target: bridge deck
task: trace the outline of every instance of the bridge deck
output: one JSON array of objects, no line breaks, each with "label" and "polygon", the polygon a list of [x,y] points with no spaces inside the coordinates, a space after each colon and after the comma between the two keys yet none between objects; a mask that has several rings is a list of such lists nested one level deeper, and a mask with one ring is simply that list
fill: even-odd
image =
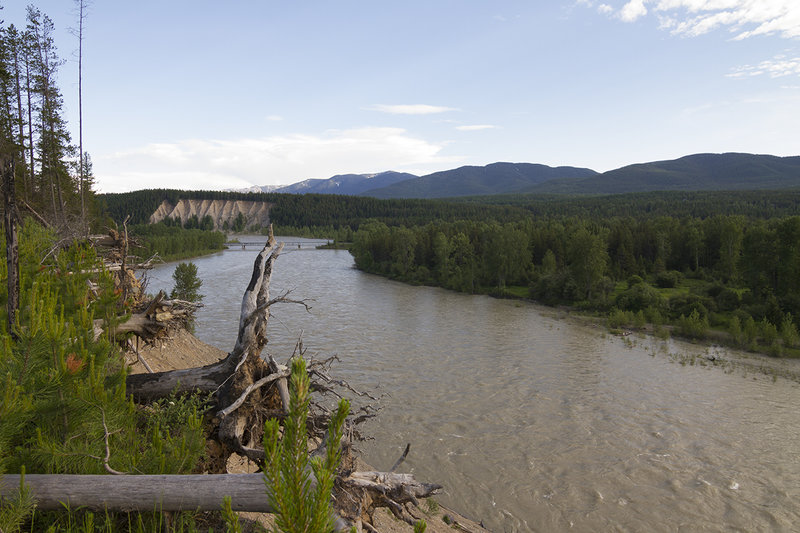
[{"label": "bridge deck", "polygon": [[[321,240],[309,241],[284,241],[280,240],[277,242],[283,242],[286,247],[295,247],[299,248],[306,247],[315,247],[331,243],[332,240]],[[256,247],[263,248],[267,243],[266,239],[265,241],[245,241],[239,242],[235,241],[225,242],[224,245],[228,247],[236,247],[241,246],[242,250],[248,247]]]}]

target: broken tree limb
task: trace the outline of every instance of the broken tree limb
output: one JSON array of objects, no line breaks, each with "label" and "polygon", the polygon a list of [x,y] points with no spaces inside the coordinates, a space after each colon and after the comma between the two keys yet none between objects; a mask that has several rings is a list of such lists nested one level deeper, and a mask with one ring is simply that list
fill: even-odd
[{"label": "broken tree limb", "polygon": [[400,503],[411,501],[416,504],[415,498],[422,498],[431,496],[438,493],[442,489],[441,485],[436,484],[422,483],[415,480],[412,474],[405,474],[389,472],[367,471],[353,472],[341,481],[346,485],[363,488],[385,495]]},{"label": "broken tree limb", "polygon": [[146,402],[165,397],[173,393],[182,394],[191,392],[210,393],[216,392],[225,381],[231,376],[234,365],[230,356],[216,363],[200,367],[147,374],[134,374],[127,376],[126,381],[127,392],[138,402]]},{"label": "broken tree limb", "polygon": [[233,403],[218,412],[219,416],[224,417],[230,414],[243,404],[251,392],[256,389],[273,382],[281,379],[285,379],[288,375],[288,369],[282,372],[278,371],[260,379],[247,387],[240,397],[236,399]]}]

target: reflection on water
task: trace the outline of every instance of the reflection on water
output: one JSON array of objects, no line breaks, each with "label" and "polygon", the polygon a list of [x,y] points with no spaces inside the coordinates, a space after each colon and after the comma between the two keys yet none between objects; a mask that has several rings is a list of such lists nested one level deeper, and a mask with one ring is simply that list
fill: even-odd
[{"label": "reflection on water", "polygon": [[[281,360],[288,358],[300,334],[311,354],[338,355],[341,361],[333,370],[356,386],[384,395],[381,414],[365,428],[376,439],[361,446],[366,460],[379,469],[388,469],[409,441],[412,451],[403,466],[421,479],[446,485],[440,501],[498,531],[658,531],[695,530],[790,531],[800,520],[800,451],[797,383],[723,372],[718,368],[682,365],[665,356],[663,342],[645,339],[634,341],[604,335],[602,330],[557,319],[538,306],[397,283],[356,271],[347,251],[294,249],[283,254],[276,264],[271,293],[291,290],[292,299],[310,299],[310,314],[301,305],[274,307],[267,350]],[[230,251],[196,259],[207,306],[198,315],[197,332],[200,339],[226,350],[234,345],[241,295],[249,279],[256,250]],[[150,273],[150,291],[171,287],[174,264],[161,267]],[[700,348],[671,341],[668,349],[701,353]]]}]

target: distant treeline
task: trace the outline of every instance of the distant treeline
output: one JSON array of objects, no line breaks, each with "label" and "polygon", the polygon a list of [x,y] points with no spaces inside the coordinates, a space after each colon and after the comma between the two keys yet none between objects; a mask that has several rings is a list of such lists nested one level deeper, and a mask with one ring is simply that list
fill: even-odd
[{"label": "distant treeline", "polygon": [[391,227],[378,221],[364,225],[355,234],[351,249],[358,268],[405,281],[437,285],[454,290],[503,294],[513,287],[528,287],[524,294],[550,305],[565,304],[614,315],[623,322],[673,323],[692,336],[703,336],[710,326],[729,331],[737,341],[749,347],[765,345],[775,350],[789,349],[797,345],[795,318],[800,315],[800,216],[761,220],[738,215],[718,215],[706,218],[688,217],[609,217],[532,217],[509,223],[470,221],[436,222],[414,227]]},{"label": "distant treeline", "polygon": [[165,261],[170,261],[194,257],[223,250],[226,237],[222,232],[199,228],[184,228],[162,224],[153,225],[134,225],[129,228],[129,233],[134,237],[137,244],[130,252],[142,260],[146,260],[156,254]]},{"label": "distant treeline", "polygon": [[175,205],[179,199],[210,199],[264,201],[274,204],[270,214],[273,223],[284,227],[305,228],[325,227],[357,229],[366,220],[379,220],[390,226],[418,226],[433,221],[481,220],[503,223],[521,220],[531,217],[564,218],[576,217],[589,218],[632,217],[638,219],[668,216],[680,218],[687,217],[703,219],[719,215],[742,215],[749,218],[764,219],[800,214],[800,190],[773,191],[683,192],[674,191],[595,196],[521,195],[504,195],[444,200],[382,200],[364,197],[312,194],[307,195],[154,189],[125,193],[99,195],[99,200],[109,217],[119,224],[130,214],[130,224],[145,224],[164,199]]},{"label": "distant treeline", "polygon": [[455,202],[477,202],[486,204],[521,207],[534,216],[556,217],[591,217],[608,218],[617,216],[638,218],[663,216],[705,218],[717,215],[741,215],[751,218],[765,219],[800,214],[800,190],[785,190],[775,191],[759,190],[753,191],[671,191],[583,196],[528,194],[454,198]]},{"label": "distant treeline", "polygon": [[269,214],[273,223],[285,227],[332,227],[336,229],[347,226],[355,230],[363,222],[370,219],[379,219],[391,225],[410,224],[423,224],[434,219],[449,220],[474,219],[506,221],[515,220],[525,216],[525,209],[515,206],[455,203],[435,200],[382,200],[365,197],[313,194],[303,195],[268,193],[243,193],[212,191],[187,191],[155,189],[132,192],[101,195],[99,199],[109,217],[120,224],[129,214],[131,224],[145,224],[163,201],[167,200],[174,205],[181,199],[201,199],[264,201],[274,204]]}]

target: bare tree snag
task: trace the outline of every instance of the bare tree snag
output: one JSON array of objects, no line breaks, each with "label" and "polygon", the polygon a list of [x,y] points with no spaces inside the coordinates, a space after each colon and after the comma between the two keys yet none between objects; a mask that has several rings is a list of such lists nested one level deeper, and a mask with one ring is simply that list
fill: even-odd
[{"label": "bare tree snag", "polygon": [[[232,450],[257,461],[265,457],[259,448],[266,411],[274,411],[263,390],[265,386],[277,381],[281,406],[288,405],[288,388],[285,382],[288,371],[261,358],[261,353],[268,341],[266,333],[270,306],[278,302],[289,301],[286,295],[270,300],[269,286],[274,263],[283,248],[283,243],[276,243],[271,231],[268,241],[255,260],[251,279],[243,295],[237,339],[233,350],[220,362],[198,368],[127,376],[127,388],[137,401],[146,401],[171,394],[195,391],[217,393],[218,439]],[[127,331],[140,331],[154,325],[154,315],[146,311],[139,316],[135,316],[116,328],[116,333]]]},{"label": "bare tree snag", "polygon": [[15,157],[12,153],[8,153],[8,143],[4,140],[2,144],[3,152],[0,158],[0,171],[2,175],[2,183],[5,237],[6,245],[7,275],[7,330],[12,337],[16,335],[14,331],[17,311],[19,307],[20,285],[18,237],[18,216],[15,198]]}]

